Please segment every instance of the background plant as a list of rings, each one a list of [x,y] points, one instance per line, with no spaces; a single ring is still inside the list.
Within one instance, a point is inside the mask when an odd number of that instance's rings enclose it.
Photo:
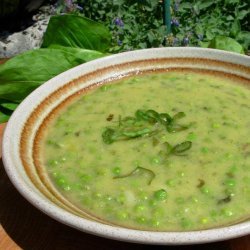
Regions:
[[[61,10],[77,13],[85,16],[96,21],[103,22],[109,29],[112,34],[112,46],[109,52],[114,52],[125,51],[135,49],[165,46],[198,46],[207,47],[214,38],[218,36],[230,37],[236,40],[244,47],[245,51],[249,50],[250,42],[249,22],[250,18],[250,4],[248,0],[216,0],[212,1],[208,0],[178,0],[172,1],[172,33],[166,36],[166,30],[164,25],[162,16],[163,10],[161,1],[155,0],[108,0],[104,1],[100,0],[91,1],[87,0],[61,0],[59,4]]]

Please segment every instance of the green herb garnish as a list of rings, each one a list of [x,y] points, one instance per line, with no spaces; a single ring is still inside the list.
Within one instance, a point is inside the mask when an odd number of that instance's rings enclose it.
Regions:
[[[148,179],[149,179],[147,183],[148,183],[149,186],[155,177],[155,173],[151,170],[146,168],[140,167],[136,167],[134,170],[127,174],[123,175],[121,175],[113,177],[113,179],[125,178],[133,176],[146,174],[148,175]]]
[[[164,142],[164,145],[166,148],[167,155],[170,155],[185,156],[185,154],[182,154],[191,148],[192,146],[192,142],[190,141],[185,141],[183,142],[178,144],[174,146],[170,145],[168,142]]]
[[[181,131],[186,129],[190,126],[178,124],[179,119],[185,117],[185,112],[178,112],[172,117],[167,113],[159,113],[154,110],[150,109],[145,111],[139,109],[135,113],[134,117],[129,116],[122,119],[119,115],[118,125],[106,128],[102,135],[103,140],[105,144],[110,144],[116,141],[133,139],[140,137],[149,137],[155,135],[161,131],[165,128],[169,133],[173,133]],[[179,150],[177,147],[176,152]]]

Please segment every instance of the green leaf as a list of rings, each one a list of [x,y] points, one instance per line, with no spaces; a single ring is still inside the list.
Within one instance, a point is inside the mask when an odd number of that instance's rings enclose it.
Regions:
[[[57,47],[59,48],[40,49],[28,51],[9,60],[4,64],[0,66],[0,80],[1,84],[0,93],[0,99],[5,99],[6,103],[13,102],[20,102],[31,92],[40,85],[58,74],[82,63],[104,56],[102,53],[95,51],[85,50],[74,48],[67,48]]]
[[[5,114],[1,112],[0,113],[0,124],[3,123],[7,122],[10,116]]]
[[[87,18],[75,15],[60,15],[51,17],[46,31],[44,35],[44,40],[42,46],[44,49],[54,44],[70,47],[80,48],[93,50],[97,50],[103,52],[108,50],[111,45],[111,36],[107,28],[103,25]]]
[[[201,10],[206,9],[215,3],[213,2],[215,1],[207,0],[202,1],[204,2],[199,2],[199,9]]]
[[[238,20],[235,20],[232,25],[231,29],[230,36],[234,37],[238,36],[237,35],[240,31],[241,30],[240,23]]]
[[[250,32],[244,31],[242,31],[238,33],[236,38],[238,42],[240,42],[242,46],[243,46],[246,51],[249,50],[250,46]]]
[[[240,44],[235,40],[229,37],[221,36],[217,36],[212,40],[211,40],[208,47],[211,48],[213,48],[223,50],[234,52],[242,54],[244,54],[244,50],[241,44]]]
[[[238,12],[236,18],[239,20],[241,20],[245,18],[250,12],[248,9],[248,11],[246,10],[242,10]]]

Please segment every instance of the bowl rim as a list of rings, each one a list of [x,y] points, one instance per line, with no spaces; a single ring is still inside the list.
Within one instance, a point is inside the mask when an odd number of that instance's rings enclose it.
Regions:
[[[22,166],[16,155],[18,151],[18,142],[15,138],[19,139],[22,128],[25,121],[25,115],[22,115],[33,102],[39,103],[38,97],[42,101],[43,97],[54,91],[60,86],[72,80],[72,76],[83,75],[85,69],[93,69],[97,70],[100,65],[102,67],[115,60],[132,60],[137,58],[159,54],[169,53],[169,57],[178,54],[182,57],[189,55],[200,56],[203,58],[221,58],[222,62],[227,61],[225,62],[245,65],[250,68],[250,57],[220,50],[195,48],[185,48],[180,47],[176,48],[164,48],[148,49],[126,52],[101,58],[75,67],[62,73],[43,84],[30,94],[17,108],[10,118],[5,129],[3,137],[2,154],[2,158],[6,172],[11,181],[19,192],[25,198],[38,209],[51,217],[62,223],[82,231],[107,238],[138,243],[175,245],[188,244],[204,243],[229,239],[249,234],[250,232],[250,220],[234,225],[211,229],[197,231],[179,232],[162,232],[138,230],[108,225],[88,220],[77,216],[68,212],[54,204],[34,188],[35,187],[29,180],[22,171]],[[21,124],[17,125],[18,120],[21,120]],[[26,115],[29,116],[30,109]]]

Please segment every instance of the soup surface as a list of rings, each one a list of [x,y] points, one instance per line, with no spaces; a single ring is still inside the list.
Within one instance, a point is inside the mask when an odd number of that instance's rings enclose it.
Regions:
[[[109,84],[97,87],[84,94],[73,103],[61,110],[57,117],[48,128],[41,152],[41,158],[54,185],[65,197],[78,207],[107,222],[131,228],[160,231],[183,231],[204,229],[229,224],[249,218],[250,206],[250,89],[245,86],[233,84],[230,79],[203,73],[173,72],[151,73],[131,77]]]

